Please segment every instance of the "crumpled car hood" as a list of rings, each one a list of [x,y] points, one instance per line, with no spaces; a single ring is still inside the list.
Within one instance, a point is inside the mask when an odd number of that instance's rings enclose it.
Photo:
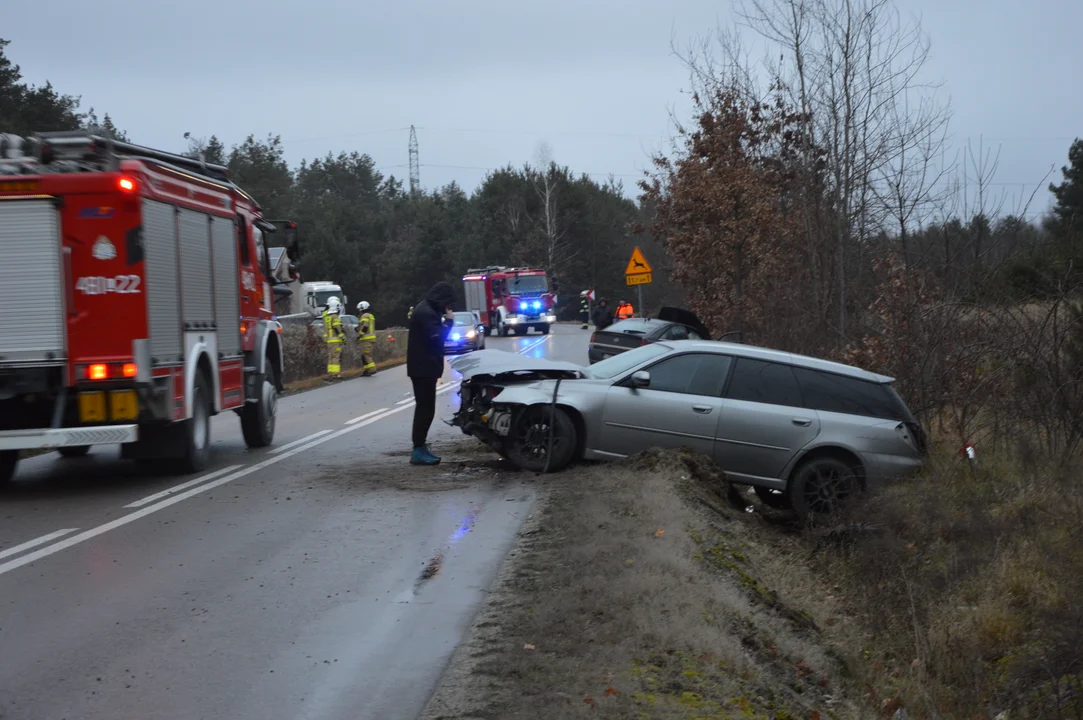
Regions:
[[[482,376],[496,377],[519,374],[525,375],[524,379],[541,377],[570,379],[585,377],[584,368],[574,363],[527,357],[507,351],[487,349],[460,356],[449,361],[449,365],[455,370],[463,375],[464,380]]]

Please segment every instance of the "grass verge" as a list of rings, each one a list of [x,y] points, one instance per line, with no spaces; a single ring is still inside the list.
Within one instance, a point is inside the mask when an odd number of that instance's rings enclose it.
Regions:
[[[286,382],[283,395],[290,395],[314,389],[323,386],[326,375]],[[395,358],[376,363],[376,372],[405,364],[405,358]],[[363,368],[347,368],[340,373],[341,380],[347,380],[362,376]]]
[[[734,504],[722,477],[710,462],[691,454],[650,452],[620,464],[586,468],[546,477],[547,489],[473,627],[423,716],[427,720],[548,718],[749,718],[802,719],[854,717],[855,708],[847,668],[835,644],[852,632],[842,623],[821,624],[785,600],[766,579],[775,565],[754,538],[776,530],[754,526]]]

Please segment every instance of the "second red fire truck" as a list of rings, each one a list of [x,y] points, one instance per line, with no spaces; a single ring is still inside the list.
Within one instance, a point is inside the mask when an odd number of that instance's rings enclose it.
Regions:
[[[489,335],[494,331],[503,336],[513,333],[524,336],[533,327],[543,334],[548,333],[552,324],[556,322],[556,279],[550,280],[545,270],[525,267],[490,266],[485,268],[472,269],[463,277],[467,311],[477,311]]]
[[[280,326],[274,318],[266,236],[276,228],[264,219],[258,203],[230,180],[224,167],[83,132],[42,133],[29,140],[0,135],[0,474],[0,484],[12,478],[20,449],[55,449],[65,456],[83,455],[94,444],[121,444],[122,456],[140,460],[171,459],[171,466],[192,473],[206,466],[211,416],[229,411],[237,412],[247,446],[266,447],[274,438],[277,394],[282,390],[283,357]]]

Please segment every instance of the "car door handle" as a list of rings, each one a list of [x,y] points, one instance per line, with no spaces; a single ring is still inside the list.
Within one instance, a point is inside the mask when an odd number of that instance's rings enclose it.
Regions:
[[[811,419],[803,418],[793,418],[792,420],[793,424],[803,427],[809,427],[812,421]]]
[[[710,414],[714,408],[708,405],[693,405],[692,408],[694,412],[701,414]]]

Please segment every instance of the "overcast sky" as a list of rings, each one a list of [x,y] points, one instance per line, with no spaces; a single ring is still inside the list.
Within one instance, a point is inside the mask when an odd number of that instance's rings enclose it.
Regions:
[[[555,161],[603,179],[611,172],[631,187],[655,151],[666,148],[673,131],[669,112],[688,117],[687,73],[670,52],[671,37],[683,44],[734,18],[727,0],[550,0],[528,3],[522,0],[398,0],[381,3],[319,0],[140,0],[1,0],[0,36],[13,41],[6,51],[33,84],[49,80],[62,92],[82,95],[84,106],[107,112],[138,143],[176,150],[185,149],[184,132],[205,138],[215,133],[228,145],[253,135],[280,134],[291,162],[339,150],[368,152],[385,172],[407,177],[409,125],[418,127],[422,185],[429,189],[453,180],[474,189],[489,168],[532,161],[539,141],[549,141]],[[955,111],[951,129],[957,147],[984,134],[987,145],[1002,146],[997,189],[1027,195],[1054,165],[1057,180],[1072,138],[1083,134],[1083,46],[1077,41],[1083,13],[1080,0],[896,0],[902,13],[918,15],[933,44],[926,75],[940,82]],[[1049,205],[1044,189],[1030,216]]]

